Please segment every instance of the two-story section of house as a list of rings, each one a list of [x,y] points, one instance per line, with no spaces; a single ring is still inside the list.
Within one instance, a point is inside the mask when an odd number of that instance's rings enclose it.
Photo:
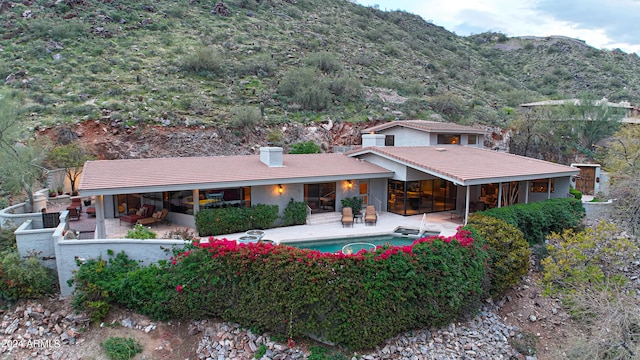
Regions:
[[[386,180],[385,198],[379,201],[381,207],[390,212],[407,215],[453,210],[465,218],[471,212],[488,208],[568,196],[571,177],[578,173],[571,167],[486,149],[483,145],[487,132],[481,129],[449,123],[419,120],[394,121],[362,130],[362,148],[349,152],[348,155],[393,171],[393,177]]]

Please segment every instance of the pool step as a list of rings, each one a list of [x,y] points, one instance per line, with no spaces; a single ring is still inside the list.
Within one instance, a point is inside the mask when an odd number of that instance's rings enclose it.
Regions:
[[[327,213],[311,214],[307,219],[307,224],[310,225],[328,224],[331,223],[340,222],[342,217],[341,213],[337,212],[329,212]]]

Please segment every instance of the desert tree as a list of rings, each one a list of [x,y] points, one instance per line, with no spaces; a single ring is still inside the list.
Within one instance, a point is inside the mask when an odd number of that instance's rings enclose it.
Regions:
[[[32,211],[34,206],[33,193],[33,186],[37,181],[42,179],[45,170],[42,164],[44,157],[44,152],[41,146],[27,136],[22,136],[22,129],[20,121],[20,99],[18,93],[0,92],[0,161],[4,164],[0,168],[0,174],[3,189],[15,194],[23,192],[27,198],[27,211]]]
[[[623,126],[608,142],[607,146],[602,149],[601,163],[610,176],[609,197],[614,199],[614,219],[631,232],[636,235],[640,229],[640,127],[632,124]]]
[[[86,161],[96,159],[76,142],[65,145],[57,146],[52,149],[47,157],[47,164],[52,167],[63,168],[66,176],[70,182],[72,194],[76,192],[76,188],[77,182],[82,172],[83,166]]]

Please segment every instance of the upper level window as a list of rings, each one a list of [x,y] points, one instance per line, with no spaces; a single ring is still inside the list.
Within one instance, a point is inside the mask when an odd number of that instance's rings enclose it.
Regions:
[[[395,140],[394,135],[385,135],[385,146],[394,146],[394,144]]]
[[[446,134],[438,134],[438,144],[460,144],[460,135]]]
[[[477,135],[473,135],[469,134],[471,135],[467,135],[467,144],[472,145],[478,144],[477,143]]]

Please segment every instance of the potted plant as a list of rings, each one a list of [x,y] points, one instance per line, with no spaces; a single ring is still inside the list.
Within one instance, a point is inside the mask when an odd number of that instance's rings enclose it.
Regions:
[[[57,189],[57,191],[58,195],[62,195],[63,193],[63,188],[62,186],[58,186]]]
[[[341,202],[344,208],[345,207],[351,207],[353,212],[353,214],[358,214],[362,211],[363,202],[362,198],[355,196],[357,197],[346,198],[342,199]]]
[[[85,199],[84,201],[84,205],[86,206],[90,206],[91,204],[91,200],[89,199]]]
[[[57,194],[56,191],[55,191],[51,189],[49,193],[49,197],[56,197]]]

